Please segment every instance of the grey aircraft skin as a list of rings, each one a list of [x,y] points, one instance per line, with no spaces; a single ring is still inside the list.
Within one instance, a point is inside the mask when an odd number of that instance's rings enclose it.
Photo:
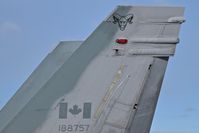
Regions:
[[[118,6],[97,28],[85,41],[69,41],[61,42],[41,63],[4,107],[0,112],[0,133],[149,133],[155,109],[169,57],[174,55],[176,46],[179,41],[178,35],[181,24],[185,21],[183,17],[184,11],[184,7],[122,6]]]

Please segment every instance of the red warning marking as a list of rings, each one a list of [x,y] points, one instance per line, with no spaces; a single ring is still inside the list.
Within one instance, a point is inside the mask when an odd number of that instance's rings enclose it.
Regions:
[[[121,44],[127,44],[128,42],[128,40],[126,39],[116,39],[116,43]]]

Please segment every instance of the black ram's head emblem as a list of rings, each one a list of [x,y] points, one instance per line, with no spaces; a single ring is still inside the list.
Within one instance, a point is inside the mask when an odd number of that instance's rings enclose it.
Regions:
[[[121,31],[124,31],[128,23],[130,24],[134,23],[132,22],[134,15],[132,14],[130,14],[126,16],[121,16],[118,14],[114,14],[113,17],[114,22],[113,20],[113,23],[116,24],[117,22]]]

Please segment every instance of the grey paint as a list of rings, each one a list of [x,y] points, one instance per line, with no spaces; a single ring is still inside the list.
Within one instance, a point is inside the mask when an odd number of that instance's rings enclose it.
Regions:
[[[90,119],[91,117],[91,103],[84,103],[83,112],[83,119]]]
[[[60,42],[58,46],[50,53],[47,56],[39,65],[36,70],[34,70],[32,74],[30,76],[20,88],[16,93],[9,101],[0,112],[0,131],[2,131],[16,116],[21,110],[25,106],[26,106],[31,99],[42,87],[52,76],[63,64],[81,44],[83,42],[79,41],[66,41],[64,42]]]
[[[67,119],[68,105],[67,103],[59,103],[59,119]]]
[[[155,58],[154,62],[151,68],[151,72],[144,87],[144,90],[142,96],[139,101],[139,105],[134,119],[132,123],[131,124],[131,129],[130,127],[131,132],[138,131],[140,132],[138,133],[149,133],[154,112],[159,94],[161,86],[166,68],[167,63],[168,61],[168,57],[164,58]]]
[[[21,133],[56,133],[60,132],[95,133],[148,133],[150,128],[166,66],[169,56],[174,55],[176,45],[179,41],[178,36],[180,25],[183,20],[183,7],[155,7],[133,6],[118,6],[97,28],[84,42],[70,42],[71,46],[62,42],[53,52],[52,57],[47,57],[25,83],[15,95],[3,109],[0,114],[0,133],[7,133],[17,132]],[[126,44],[122,45],[115,43],[115,39],[127,38],[130,41]],[[114,20],[115,13],[123,19]],[[51,64],[46,63],[47,59]],[[16,112],[12,111],[16,107]]]

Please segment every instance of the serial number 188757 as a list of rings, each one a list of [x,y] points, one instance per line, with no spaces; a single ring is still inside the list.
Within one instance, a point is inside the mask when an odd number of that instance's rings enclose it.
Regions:
[[[66,125],[62,124],[61,126],[60,124],[58,128],[59,132],[71,132],[76,131],[83,132],[88,131],[89,127],[89,125],[76,124],[72,125],[68,124],[70,125]]]

